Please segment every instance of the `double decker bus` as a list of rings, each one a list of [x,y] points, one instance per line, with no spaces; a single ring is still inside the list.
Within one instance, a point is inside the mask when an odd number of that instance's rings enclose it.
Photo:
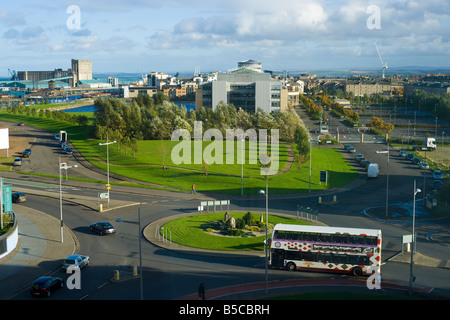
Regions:
[[[352,274],[356,276],[371,275],[374,271],[379,273],[381,264],[381,249],[382,237],[381,230],[317,226],[278,224],[273,228],[269,254],[269,267],[293,271],[298,270],[321,271]]]

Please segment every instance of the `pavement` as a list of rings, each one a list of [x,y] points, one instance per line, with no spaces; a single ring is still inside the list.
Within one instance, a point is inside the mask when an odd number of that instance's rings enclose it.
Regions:
[[[0,300],[9,299],[18,293],[28,289],[33,281],[38,277],[49,274],[60,268],[61,262],[68,256],[78,251],[79,244],[75,235],[68,227],[64,227],[63,238],[61,242],[60,224],[59,220],[44,212],[27,208],[16,204],[14,208],[18,221],[19,229],[19,242],[16,250],[6,257],[0,259]],[[328,290],[342,290],[343,286],[352,290],[367,291],[366,280],[345,280],[341,278],[323,280],[315,279],[292,281],[277,281],[268,283],[268,289],[271,295],[281,295],[315,290],[319,287]],[[161,237],[157,231],[167,220],[163,219],[152,223],[145,227],[143,234],[146,240],[157,246],[169,250],[191,254],[204,255],[236,255],[245,256],[251,255],[262,256],[259,252],[247,253],[229,253],[208,251],[183,246],[172,243],[167,239]],[[266,298],[265,283],[249,283],[236,286],[207,290],[206,299],[216,299],[241,300]],[[136,192],[143,192],[168,197],[185,197],[190,199],[194,196],[200,199],[212,199],[209,195],[199,194],[195,195],[161,190],[138,190],[141,188],[131,188]],[[64,201],[70,201],[90,208],[97,211],[99,210],[97,197],[83,197],[64,194]],[[409,287],[405,285],[382,281],[382,287],[385,292],[407,292]],[[134,202],[111,200],[109,207],[105,207],[105,211],[138,204]],[[42,196],[58,197],[58,194],[41,190],[37,191],[23,188],[14,188],[14,191],[25,191],[29,194],[35,192]],[[424,288],[415,286],[415,293],[429,295],[433,292],[433,288]],[[407,256],[398,255],[397,261],[395,256],[391,261],[409,263]],[[198,300],[197,292],[180,299],[183,300]],[[71,185],[82,187],[87,186],[85,182],[70,181]],[[429,263],[430,259],[418,257],[416,264]],[[136,278],[131,274],[122,276],[120,281]],[[122,187],[122,191],[128,190],[127,187]],[[174,216],[166,219],[173,219],[179,216]],[[39,182],[44,178],[39,177]],[[121,189],[115,185],[115,189]]]

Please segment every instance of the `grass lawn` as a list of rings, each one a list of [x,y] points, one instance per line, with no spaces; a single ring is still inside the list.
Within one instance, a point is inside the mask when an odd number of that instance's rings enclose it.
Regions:
[[[131,155],[129,150],[127,155],[116,147],[110,147],[110,172],[142,181],[149,181],[153,183],[172,187],[189,192],[191,185],[195,183],[197,191],[207,191],[228,194],[240,194],[241,180],[241,164],[216,164],[208,165],[208,176],[203,172],[201,164],[182,164],[177,167],[171,161],[170,151],[165,158],[166,171],[162,169],[162,156],[160,150],[162,143],[169,150],[179,142],[169,141],[140,141],[137,154],[135,160]],[[312,148],[311,188],[313,191],[342,186],[349,183],[358,177],[358,173],[343,157],[339,151],[331,148]],[[269,192],[275,194],[300,193],[309,191],[309,162],[303,164],[299,171],[297,163],[293,163],[289,172],[269,177]],[[102,169],[106,170],[106,148],[98,145],[98,141],[89,140],[72,142],[89,161]],[[255,164],[248,164],[248,144],[246,150],[246,160],[244,166],[244,194],[255,194],[261,189],[266,187],[264,177],[260,175],[260,167]],[[286,145],[282,144],[280,148],[280,171],[287,163],[288,152]],[[328,185],[319,182],[320,170],[328,170]],[[208,144],[204,141],[203,148]]]
[[[202,164],[186,164],[175,165],[171,159],[171,149],[180,142],[174,141],[139,141],[135,158],[130,150],[126,151],[116,144],[109,147],[110,172],[140,181],[148,182],[179,191],[190,192],[191,185],[195,184],[198,191],[206,191],[227,194],[241,194],[241,166],[236,159],[233,164],[227,164],[226,157],[228,150],[223,146],[223,164],[209,164],[205,175]],[[56,133],[64,129],[68,134],[69,139],[85,158],[93,164],[106,171],[106,147],[97,145],[104,140],[88,139],[92,126],[83,127],[62,121],[38,116],[16,115],[0,110],[0,119],[15,122],[23,122],[27,125],[35,126]],[[357,171],[344,159],[340,152],[332,148],[320,147],[312,149],[311,190],[313,191],[342,186],[354,180],[358,175]],[[293,163],[289,171],[269,178],[269,193],[274,194],[302,193],[309,191],[309,162],[305,162],[299,170],[297,163]],[[265,187],[264,177],[260,175],[260,168],[258,164],[249,164],[249,145],[247,141],[245,148],[244,181],[244,194],[256,194]],[[288,148],[286,144],[280,142],[279,151],[279,170],[283,169],[288,162]],[[321,170],[328,170],[328,185],[319,182],[319,175]],[[235,160],[240,143],[236,143],[234,153]],[[85,113],[92,123],[93,119],[93,113]],[[204,150],[210,142],[203,141],[202,145]],[[166,170],[162,169],[163,158],[166,166]]]
[[[171,240],[176,243],[192,247],[211,250],[234,251],[241,251],[264,250],[263,241],[266,235],[253,237],[235,237],[214,235],[203,231],[202,226],[212,221],[223,220],[225,213],[210,213],[208,214],[200,214],[173,220],[164,225],[164,230],[167,230],[169,236],[171,231]],[[278,223],[295,224],[309,224],[301,220],[282,217],[274,215],[269,215],[269,223],[275,225]],[[241,218],[247,213],[229,213],[233,218]],[[254,217],[259,219],[260,214],[253,213]],[[269,232],[269,237],[272,235]]]

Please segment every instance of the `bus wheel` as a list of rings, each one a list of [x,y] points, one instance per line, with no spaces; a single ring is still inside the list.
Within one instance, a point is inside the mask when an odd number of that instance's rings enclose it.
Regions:
[[[291,262],[290,262],[286,265],[286,269],[289,271],[294,271],[296,270],[296,266],[295,263]]]
[[[356,267],[352,269],[352,274],[355,276],[362,276],[363,272],[361,268],[360,267]]]

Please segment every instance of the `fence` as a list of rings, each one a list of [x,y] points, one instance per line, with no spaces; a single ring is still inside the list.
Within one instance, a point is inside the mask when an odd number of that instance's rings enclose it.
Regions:
[[[309,220],[314,221],[318,221],[318,216],[319,214],[317,210],[309,207],[305,207],[298,205],[297,206],[297,212],[296,214],[297,218]]]
[[[0,237],[0,259],[6,256],[16,248],[18,241],[18,229],[17,220],[15,215],[13,211],[7,214],[9,214],[11,218],[12,219],[8,222],[13,224],[13,226],[10,231]]]

